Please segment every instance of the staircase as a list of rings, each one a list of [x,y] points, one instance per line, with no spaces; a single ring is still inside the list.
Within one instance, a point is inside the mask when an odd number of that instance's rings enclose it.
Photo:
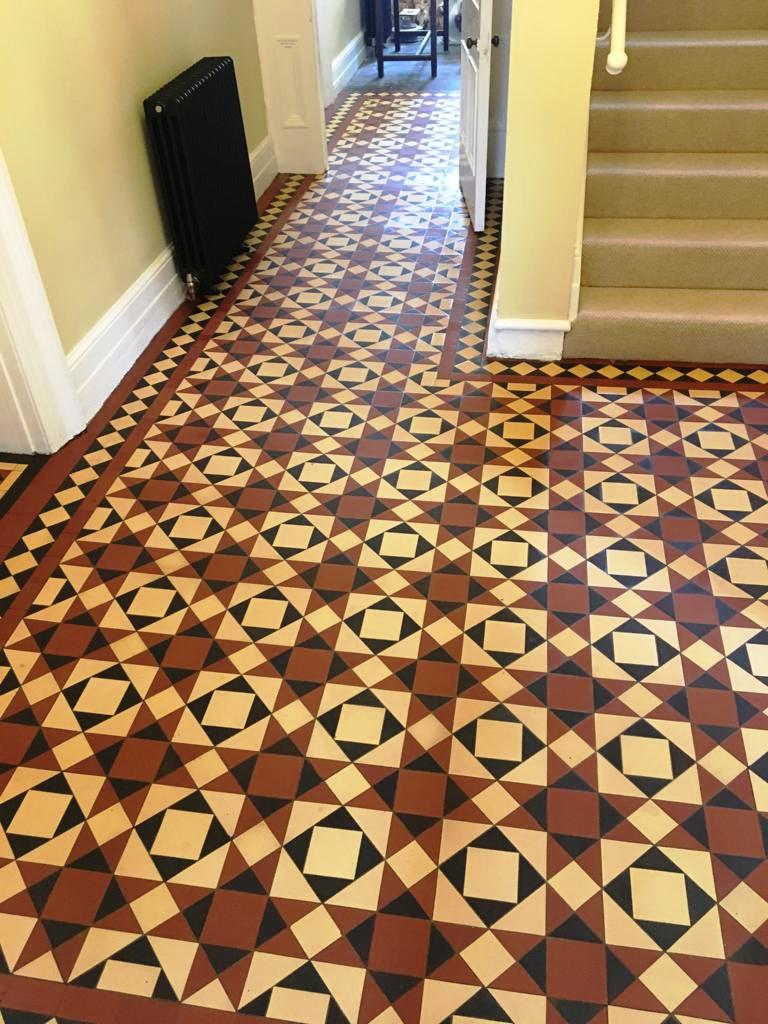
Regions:
[[[565,357],[729,363],[768,363],[768,0],[629,0],[628,68],[615,78],[605,71],[609,43],[598,44],[592,99],[580,313],[565,340]],[[605,3],[602,24],[609,24],[610,4]]]

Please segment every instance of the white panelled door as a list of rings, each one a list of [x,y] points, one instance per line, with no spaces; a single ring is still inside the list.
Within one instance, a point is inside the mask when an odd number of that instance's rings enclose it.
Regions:
[[[482,233],[485,225],[491,62],[493,0],[464,0],[462,11],[460,152],[460,180],[474,230]]]

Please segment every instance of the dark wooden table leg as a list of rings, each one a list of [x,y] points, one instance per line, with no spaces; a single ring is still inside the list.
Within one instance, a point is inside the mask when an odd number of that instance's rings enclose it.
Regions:
[[[448,52],[450,47],[450,0],[443,0],[443,19],[444,23],[443,28],[443,48],[445,52]]]
[[[400,0],[393,0],[393,15],[394,37],[395,51],[399,53],[401,50],[401,31],[400,8]]]
[[[432,79],[436,78],[438,74],[438,57],[437,34],[437,0],[431,0],[430,5],[430,17],[431,57]]]
[[[379,79],[384,78],[384,42],[383,38],[384,26],[384,14],[383,7],[385,0],[374,0],[375,53],[377,62],[377,74]]]

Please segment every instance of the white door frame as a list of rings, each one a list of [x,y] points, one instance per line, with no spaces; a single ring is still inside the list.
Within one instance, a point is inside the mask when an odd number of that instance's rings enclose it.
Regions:
[[[0,451],[10,449],[23,454],[54,452],[85,428],[86,422],[78,398],[5,159],[0,149],[0,318],[2,322],[0,337],[6,338],[6,343],[0,343],[0,374],[3,392],[8,394],[15,407],[7,418],[18,427],[8,439],[0,438]]]
[[[269,132],[273,142],[279,173],[324,174],[328,166],[323,95],[321,79],[315,6],[313,0],[293,0],[290,5],[268,0],[253,0],[253,6]]]

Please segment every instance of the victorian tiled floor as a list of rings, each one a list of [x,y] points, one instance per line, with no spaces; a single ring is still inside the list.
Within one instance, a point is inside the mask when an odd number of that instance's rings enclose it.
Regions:
[[[19,538],[6,559],[0,676],[0,1013],[7,1022],[224,1021],[259,1018],[308,1024],[764,1024],[768,1010],[768,611],[767,378],[747,368],[484,365],[482,357],[500,194],[491,190],[489,234],[470,246],[455,175],[456,97],[384,93],[347,98],[335,115],[331,172],[323,181],[282,180],[231,291],[187,312],[85,441],[59,484],[13,513]]]

